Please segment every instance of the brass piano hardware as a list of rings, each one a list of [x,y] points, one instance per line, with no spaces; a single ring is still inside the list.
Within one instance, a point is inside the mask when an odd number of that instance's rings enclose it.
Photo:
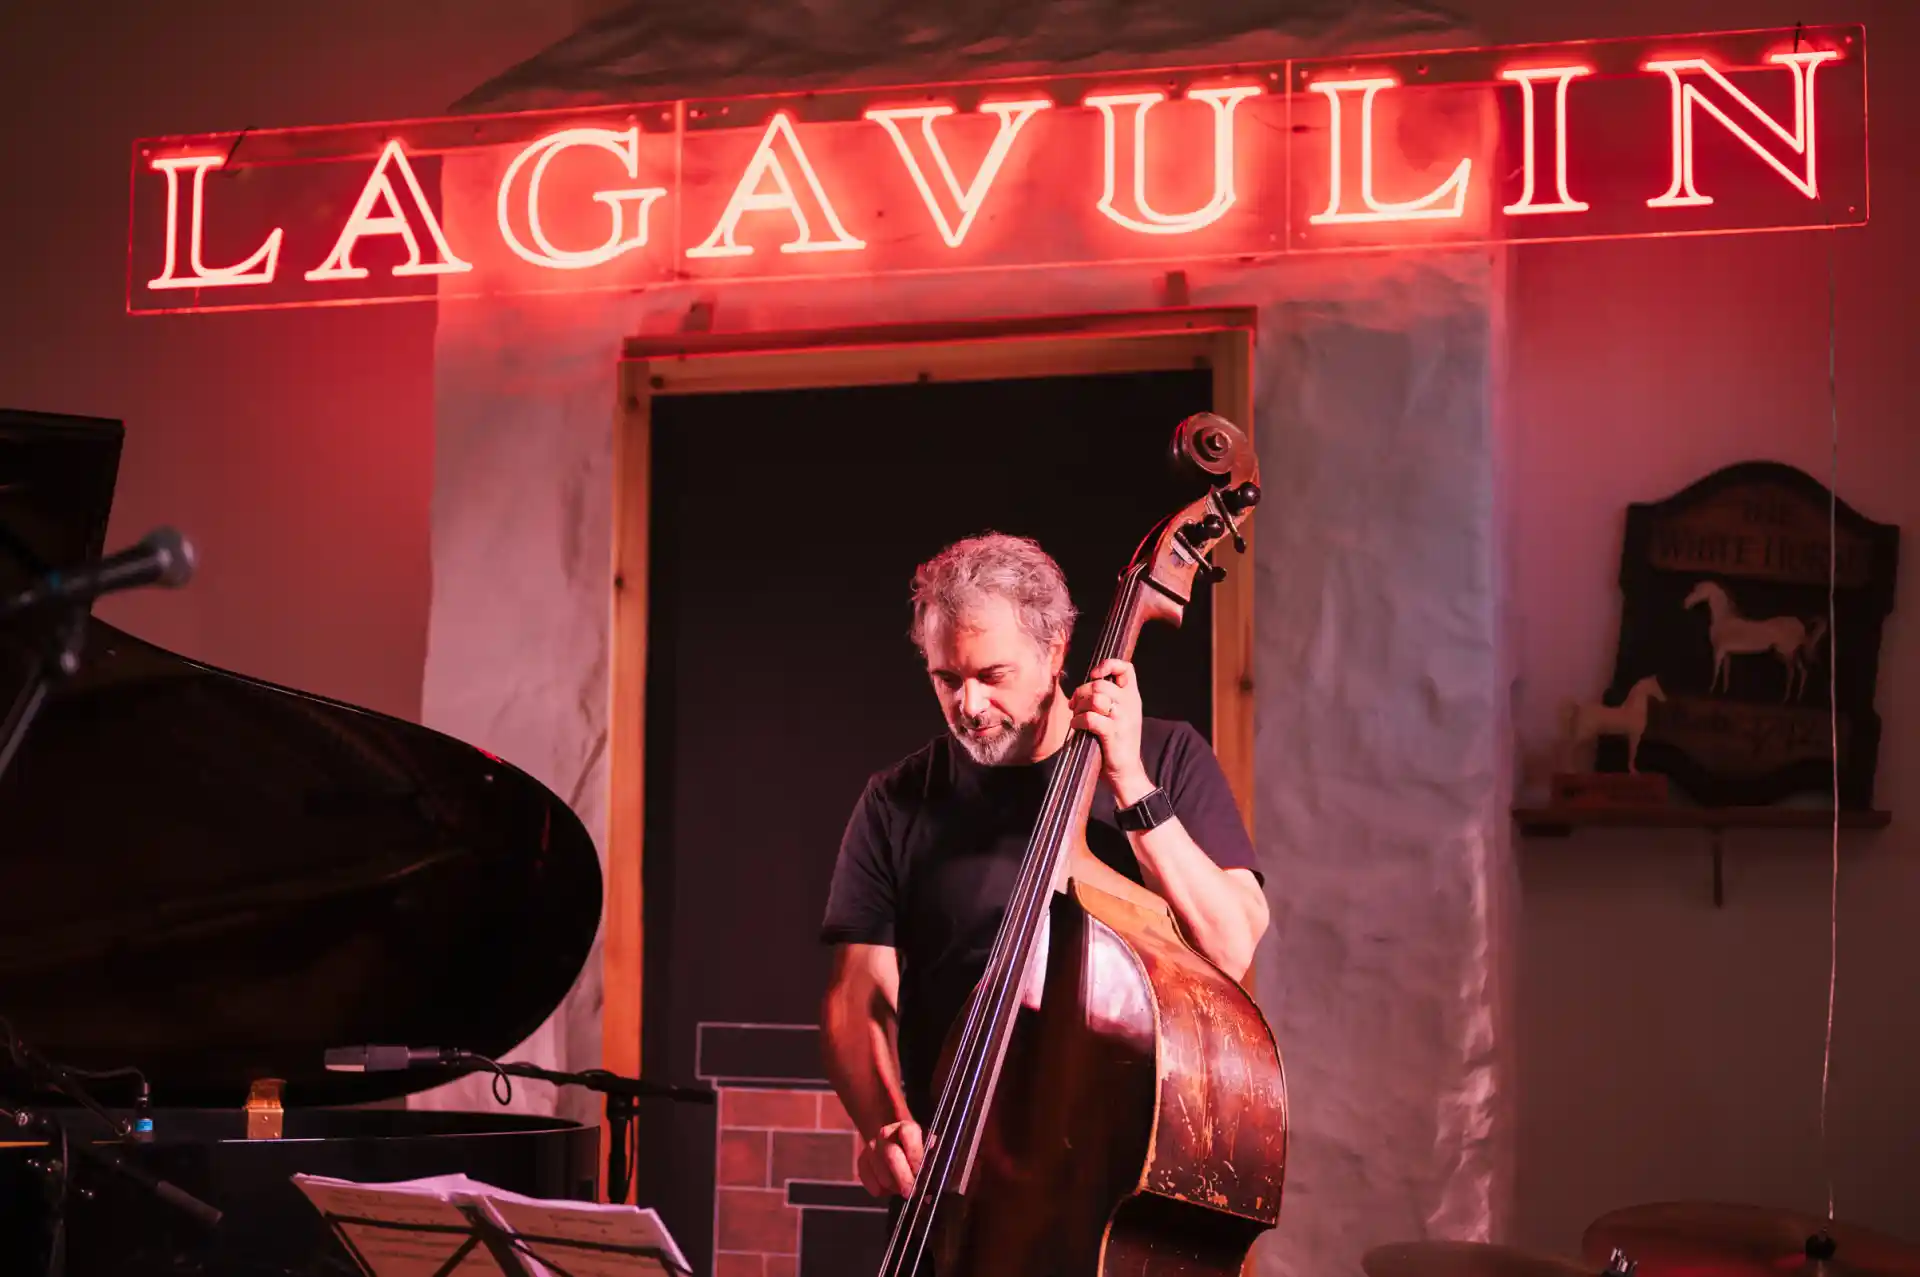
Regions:
[[[276,1078],[263,1078],[253,1080],[245,1107],[246,1115],[246,1136],[250,1140],[283,1138],[284,1114],[281,1097],[284,1081]]]

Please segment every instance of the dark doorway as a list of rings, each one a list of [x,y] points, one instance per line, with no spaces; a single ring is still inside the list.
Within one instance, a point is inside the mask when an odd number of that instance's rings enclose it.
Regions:
[[[815,938],[841,833],[867,777],[923,744],[944,725],[907,633],[912,569],[949,541],[986,529],[1033,536],[1061,562],[1081,614],[1067,673],[1077,682],[1109,608],[1117,575],[1146,531],[1199,492],[1170,472],[1166,447],[1179,420],[1212,406],[1212,374],[1205,370],[664,397],[652,401],[651,551],[646,705],[644,1074],[693,1083],[699,1024],[814,1026],[829,959]],[[636,1201],[659,1208],[699,1274],[713,1271],[716,1166],[714,1110],[659,1106],[640,1120]],[[1136,651],[1148,714],[1185,719],[1210,736],[1212,610],[1203,590],[1181,628],[1151,626]],[[885,1216],[861,1215],[876,1230]]]

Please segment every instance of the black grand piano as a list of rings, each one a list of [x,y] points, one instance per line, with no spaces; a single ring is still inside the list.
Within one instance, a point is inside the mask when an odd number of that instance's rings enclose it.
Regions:
[[[587,960],[601,911],[601,869],[588,833],[561,799],[517,768],[448,736],[393,718],[208,667],[89,619],[77,673],[49,695],[0,785],[0,1017],[32,1052],[90,1075],[137,1067],[151,1090],[151,1142],[120,1144],[94,1113],[35,1087],[0,1042],[0,1108],[51,1114],[73,1143],[123,1152],[135,1166],[224,1212],[213,1230],[137,1182],[19,1129],[0,1130],[0,1275],[45,1273],[50,1224],[62,1221],[67,1275],[250,1277],[358,1272],[288,1176],[300,1172],[375,1182],[458,1172],[537,1197],[593,1199],[598,1165],[599,1128],[512,1114],[409,1111],[391,1101],[454,1076],[438,1068],[356,1074],[326,1071],[326,1049],[364,1043],[430,1044],[499,1057],[537,1028],[568,991]],[[0,411],[0,600],[49,571],[100,556],[123,438],[119,423],[94,419]],[[13,703],[51,633],[50,616],[0,621],[0,715]],[[122,1117],[136,1104],[138,1083],[124,1074],[87,1081],[93,1097]],[[285,1111],[278,1139],[264,1110],[250,1139],[246,1103],[277,1090]],[[59,1210],[47,1190],[66,1184]]]

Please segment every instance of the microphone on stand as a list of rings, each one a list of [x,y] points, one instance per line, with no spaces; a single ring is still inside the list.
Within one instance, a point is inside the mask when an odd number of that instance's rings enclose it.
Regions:
[[[325,1049],[324,1068],[338,1072],[375,1072],[466,1065],[492,1069],[509,1094],[494,1093],[502,1105],[509,1103],[510,1076],[525,1077],[557,1084],[580,1086],[606,1096],[606,1112],[613,1136],[608,1142],[607,1186],[610,1202],[625,1202],[631,1170],[627,1163],[627,1130],[637,1118],[639,1100],[650,1098],[715,1105],[719,1096],[714,1090],[628,1078],[598,1068],[575,1072],[562,1072],[523,1062],[500,1063],[476,1053],[459,1049],[378,1045],[359,1045]]]
[[[500,1062],[466,1049],[370,1044],[326,1048],[322,1061],[327,1071],[364,1073],[466,1066],[493,1070],[497,1074],[529,1078],[564,1085],[577,1085],[609,1095],[631,1099],[660,1098],[706,1104],[717,1103],[717,1093],[709,1088],[671,1084],[626,1077],[597,1068],[574,1072],[559,1071],[524,1062]]]
[[[443,1067],[471,1063],[487,1064],[491,1063],[468,1051],[446,1048],[385,1045],[357,1045],[327,1049],[324,1054],[324,1066],[328,1071],[345,1072],[377,1072],[396,1071],[419,1067]]]
[[[164,527],[154,530],[134,546],[72,569],[47,573],[37,584],[0,603],[0,617],[10,616],[51,604],[88,602],[105,594],[155,584],[175,589],[189,582],[194,574],[196,557],[191,543],[174,528]]]

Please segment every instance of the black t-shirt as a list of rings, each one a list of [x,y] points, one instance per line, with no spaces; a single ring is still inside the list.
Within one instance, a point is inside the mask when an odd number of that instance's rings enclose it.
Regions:
[[[931,1077],[948,1030],[982,975],[1054,766],[1064,750],[1039,763],[989,767],[977,763],[944,732],[916,753],[871,778],[847,825],[834,873],[821,934],[822,942],[888,945],[897,949],[901,971],[899,1043],[902,1077],[910,1112],[924,1125],[935,1104]],[[1184,722],[1144,718],[1141,733],[1141,758],[1152,780],[1166,791],[1187,834],[1222,868],[1255,868],[1253,848],[1219,763],[1201,734]],[[1143,876],[1127,836],[1115,823],[1116,799],[1103,779],[1095,790],[1088,828],[1088,847],[1100,860],[1137,883]]]

